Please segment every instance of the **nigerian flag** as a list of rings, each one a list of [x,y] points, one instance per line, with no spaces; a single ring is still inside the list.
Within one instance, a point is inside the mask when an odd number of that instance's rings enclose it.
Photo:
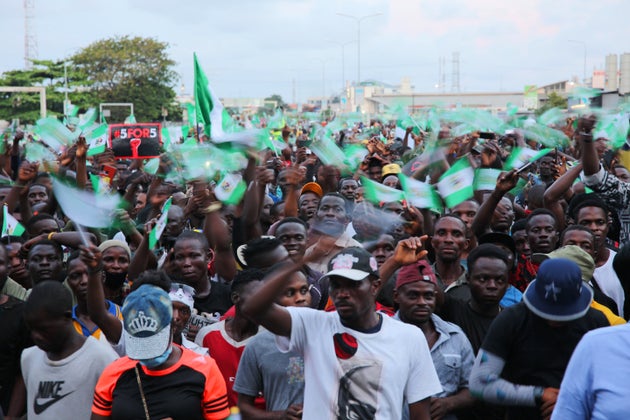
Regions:
[[[518,169],[525,165],[529,163],[537,160],[549,153],[554,149],[548,148],[542,149],[538,151],[533,149],[516,147],[507,159],[503,169],[507,170]]]
[[[106,148],[107,140],[108,124],[101,124],[85,136],[89,146],[87,153],[87,156],[93,156],[105,152]]]
[[[440,198],[432,185],[427,183],[416,180],[399,172],[398,176],[407,201],[414,206],[423,209],[429,209],[437,211],[441,213],[442,207],[441,199]]]
[[[475,191],[484,190],[488,190],[493,191],[496,187],[496,182],[499,176],[502,171],[500,169],[486,168],[479,168],[475,170],[475,175],[473,185]]]
[[[232,205],[239,204],[246,191],[247,186],[241,175],[234,173],[229,173],[224,176],[215,188],[214,192],[217,199],[225,204]]]
[[[149,244],[148,242],[149,249],[154,249],[164,230],[166,226],[168,219],[168,212],[170,208],[172,200],[172,197],[169,197],[162,207],[160,216],[156,224],[153,228],[149,234]]]
[[[65,214],[77,224],[88,227],[99,228],[110,227],[114,221],[114,211],[123,205],[123,198],[118,194],[96,194],[72,187],[53,177],[53,191],[58,203]]]
[[[448,208],[451,208],[470,198],[474,195],[473,184],[474,172],[466,156],[455,162],[451,168],[444,173],[437,184],[438,191],[444,200]]]
[[[21,236],[25,231],[24,226],[20,223],[8,212],[8,208],[6,204],[3,207],[3,219],[2,230],[0,235],[1,237],[10,236]]]
[[[377,182],[371,180],[365,177],[361,177],[361,183],[363,187],[365,199],[373,203],[378,204],[382,202],[388,203],[391,202],[401,201],[405,199],[405,195],[403,191],[389,187]]]
[[[194,91],[196,123],[203,124],[205,134],[210,137],[222,137],[223,133],[223,125],[222,120],[225,115],[223,112],[223,106],[210,87],[208,80],[203,70],[198,61],[196,53],[194,55]]]

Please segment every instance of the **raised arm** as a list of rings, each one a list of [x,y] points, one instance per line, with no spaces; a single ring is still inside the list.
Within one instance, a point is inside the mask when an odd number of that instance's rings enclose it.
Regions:
[[[553,183],[545,192],[543,196],[543,206],[553,212],[561,228],[560,230],[563,230],[565,225],[565,217],[564,210],[560,201],[569,191],[572,193],[572,188],[573,183],[578,177],[583,167],[580,162],[555,181]]]
[[[144,236],[143,234],[128,268],[128,276],[129,280],[134,281],[138,278],[140,274],[148,269],[153,269],[157,267],[157,262],[155,256],[151,250],[149,250],[148,239],[151,231],[156,223],[157,219],[152,219],[146,222]]]
[[[491,221],[494,212],[497,206],[505,194],[515,187],[518,181],[518,172],[514,169],[508,172],[502,172],[497,179],[495,190],[490,193],[483,202],[478,211],[472,223],[472,229],[474,234],[478,237],[484,234]]]
[[[577,125],[577,135],[578,141],[580,141],[582,145],[582,157],[581,157],[584,168],[584,174],[587,176],[596,174],[600,168],[600,163],[593,139],[592,131],[596,121],[595,116],[587,116],[579,118]]]
[[[302,266],[302,262],[297,263],[290,261],[281,265],[266,275],[260,287],[250,291],[242,297],[241,310],[251,319],[257,320],[260,324],[274,334],[289,337],[291,332],[291,317],[287,309],[275,303],[277,297],[286,285],[286,280],[290,275],[299,270]]]
[[[196,185],[193,191],[193,198],[198,204],[202,211],[205,215],[204,219],[203,232],[207,239],[210,245],[215,250],[215,267],[217,275],[227,282],[231,282],[236,274],[236,262],[231,245],[231,236],[226,222],[222,219],[219,211],[222,206],[220,202],[212,201],[213,196],[207,188],[206,184],[203,184],[202,188]]]
[[[122,322],[108,311],[105,298],[102,281],[102,274],[103,270],[102,255],[99,249],[93,245],[88,246],[90,247],[81,246],[80,258],[85,263],[88,268],[88,278],[87,301],[88,314],[93,322],[100,328],[107,338],[109,342],[115,344],[119,343],[122,332]]]

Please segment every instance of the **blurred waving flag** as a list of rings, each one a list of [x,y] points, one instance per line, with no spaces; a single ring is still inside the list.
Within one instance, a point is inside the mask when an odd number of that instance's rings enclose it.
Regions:
[[[455,162],[451,168],[444,173],[437,184],[438,191],[444,200],[449,209],[472,197],[474,193],[473,187],[474,171],[466,157],[464,157]]]
[[[515,147],[507,159],[504,166],[504,170],[518,169],[526,164],[537,160],[549,153],[553,151],[553,149],[549,148],[539,150],[535,150],[527,148]]]
[[[377,182],[371,180],[365,177],[361,177],[361,183],[363,187],[365,199],[376,204],[383,202],[387,203],[392,202],[401,201],[405,199],[405,194],[403,191],[389,187]]]
[[[400,181],[407,201],[414,206],[425,210],[425,208],[441,212],[442,208],[441,199],[431,184],[425,183],[409,177],[399,172],[398,177]]]
[[[160,216],[155,225],[149,234],[149,249],[154,249],[164,230],[166,226],[168,219],[168,212],[170,208],[172,200],[172,197],[169,197],[162,207]]]
[[[54,194],[60,206],[65,214],[76,223],[83,226],[97,228],[103,228],[111,226],[114,220],[114,213],[116,209],[121,207],[123,200],[119,194],[96,194],[70,186],[53,177],[53,188]]]
[[[8,236],[21,236],[25,231],[24,226],[15,219],[8,211],[7,205],[3,205],[3,221],[2,230],[0,235],[1,237]]]

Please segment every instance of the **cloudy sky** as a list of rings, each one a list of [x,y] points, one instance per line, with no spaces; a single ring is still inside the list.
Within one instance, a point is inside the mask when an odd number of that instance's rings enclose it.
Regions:
[[[118,35],[133,35],[154,37],[169,44],[169,53],[181,78],[178,84],[190,94],[192,86],[192,54],[196,51],[216,93],[222,97],[262,97],[278,92],[287,102],[339,91],[342,85],[342,75],[352,83],[357,77],[357,22],[336,13],[360,16],[382,13],[361,23],[361,77],[398,85],[403,77],[409,77],[417,92],[437,92],[440,56],[446,58],[446,91],[451,89],[452,53],[460,52],[460,87],[462,91],[521,91],[526,84],[541,85],[577,76],[582,78],[585,46],[588,71],[603,67],[605,54],[630,52],[630,27],[627,23],[630,7],[629,0],[501,0],[119,0],[32,0],[34,15],[31,23],[38,47],[38,59],[60,59],[97,40]],[[0,72],[24,67],[24,14],[21,0],[2,0]],[[345,66],[342,66],[342,42],[345,46]]]

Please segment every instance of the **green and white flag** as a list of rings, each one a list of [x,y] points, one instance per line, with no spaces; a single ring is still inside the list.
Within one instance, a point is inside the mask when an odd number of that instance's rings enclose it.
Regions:
[[[479,168],[475,170],[475,176],[474,180],[473,187],[475,191],[483,190],[487,190],[492,191],[496,188],[496,182],[499,176],[502,171],[500,169],[486,168]]]
[[[470,198],[474,195],[473,185],[474,175],[474,171],[466,157],[464,157],[455,162],[451,168],[444,173],[437,184],[438,191],[444,200],[448,208],[451,208]]]
[[[95,174],[90,173],[89,176],[92,186],[93,191],[97,194],[101,194],[109,192],[111,190],[110,185],[102,176]]]
[[[507,159],[505,164],[504,169],[508,171],[514,169],[518,169],[526,164],[537,160],[551,152],[554,149],[548,148],[537,151],[532,149],[516,147]]]
[[[48,118],[43,118],[37,121],[35,129],[34,128],[35,133],[39,135],[42,141],[56,151],[60,151],[62,147],[71,145],[76,137],[66,126],[54,117],[50,117]]]
[[[159,169],[159,163],[160,159],[158,158],[154,158],[152,159],[148,159],[144,164],[144,171],[149,174],[151,175],[155,175],[156,174],[158,169]]]
[[[371,180],[365,177],[361,177],[361,181],[364,191],[364,195],[365,199],[373,203],[378,204],[382,202],[387,203],[405,200],[405,194],[403,191],[389,187],[377,182]]]
[[[85,135],[87,141],[89,146],[87,153],[87,156],[93,156],[105,152],[107,144],[108,124],[101,124],[89,133]]]
[[[96,194],[75,188],[65,184],[59,180],[53,177],[53,188],[54,194],[61,208],[66,215],[77,224],[88,227],[99,228],[105,228],[113,225],[115,210],[121,207],[123,203],[122,197],[118,194]]]
[[[43,144],[38,142],[29,142],[25,144],[25,157],[27,161],[32,162],[55,161],[58,159],[55,153]]]
[[[441,213],[442,209],[442,204],[439,196],[432,185],[409,177],[399,172],[398,176],[405,195],[405,199],[412,205],[419,208],[434,210]]]
[[[97,117],[97,113],[95,108],[89,108],[79,119],[78,126],[79,130],[86,130],[92,126],[96,120]]]
[[[8,211],[7,205],[3,205],[3,221],[2,230],[0,235],[1,237],[10,236],[21,236],[25,231],[24,226],[15,219]]]
[[[172,197],[169,197],[162,207],[160,216],[156,224],[150,232],[149,235],[149,249],[154,249],[164,230],[166,226],[168,219],[168,212],[170,208],[172,200]]]
[[[137,122],[135,116],[132,114],[130,114],[124,121],[125,124],[135,124]]]
[[[234,205],[239,204],[246,191],[247,186],[241,175],[233,173],[229,173],[224,176],[214,189],[215,196],[222,202],[229,205]]]
[[[207,78],[202,68],[199,63],[195,52],[194,57],[194,90],[196,122],[203,125],[205,134],[212,138],[219,138],[223,136],[223,126],[222,122],[223,116],[223,106],[218,98],[211,89]]]

